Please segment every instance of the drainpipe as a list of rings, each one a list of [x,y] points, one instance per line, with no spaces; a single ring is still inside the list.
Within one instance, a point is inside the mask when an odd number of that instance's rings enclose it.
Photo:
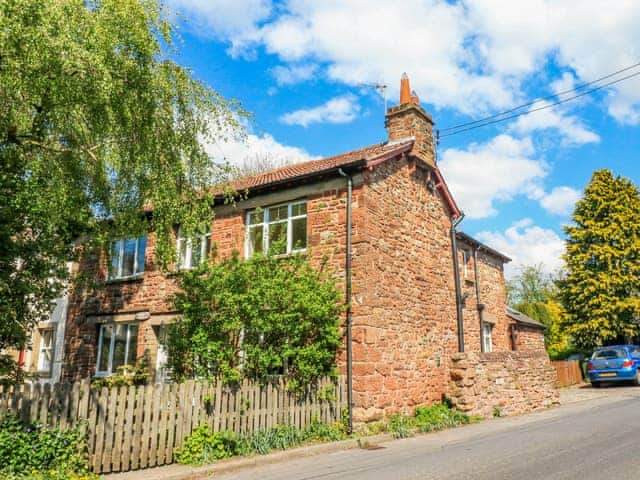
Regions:
[[[347,179],[346,232],[346,250],[345,273],[345,291],[346,313],[346,330],[347,364],[347,391],[348,413],[348,432],[350,435],[353,431],[353,399],[352,350],[352,320],[351,297],[352,293],[351,278],[351,260],[352,254],[351,250],[352,244],[351,238],[352,234],[352,191],[353,181],[352,176],[347,174],[340,168],[337,172]]]
[[[451,218],[451,236],[453,255],[454,276],[456,299],[457,325],[458,335],[458,352],[464,352],[464,342],[463,321],[462,298],[459,269],[457,244],[456,233],[456,228],[463,219],[465,215],[462,213],[457,219]]]
[[[474,249],[474,274],[475,280],[476,300],[477,308],[479,316],[480,332],[480,342],[481,352],[485,353],[484,352],[484,343],[483,320],[483,316],[484,304],[481,303],[480,291],[479,280],[478,257],[478,249],[477,245]]]

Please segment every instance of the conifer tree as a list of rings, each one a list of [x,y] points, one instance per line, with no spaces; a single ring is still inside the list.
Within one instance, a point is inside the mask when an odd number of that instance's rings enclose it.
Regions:
[[[577,346],[590,348],[594,346],[627,341],[638,335],[639,330],[638,320],[640,314],[640,196],[637,187],[628,179],[614,176],[611,171],[604,169],[594,173],[582,199],[577,203],[572,218],[574,224],[564,227],[567,234],[565,260],[567,269],[566,277],[558,283],[562,302],[566,310],[565,327]]]

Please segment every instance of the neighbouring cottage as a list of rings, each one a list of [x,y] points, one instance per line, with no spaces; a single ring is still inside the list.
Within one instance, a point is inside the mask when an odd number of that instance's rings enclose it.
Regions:
[[[213,243],[221,257],[237,251],[246,257],[267,249],[274,235],[286,240],[282,254],[305,251],[316,264],[325,258],[343,288],[351,283],[350,308],[345,317],[345,330],[350,321],[352,334],[352,402],[355,421],[370,421],[395,412],[409,412],[417,405],[438,401],[450,390],[452,356],[458,352],[501,352],[532,348],[545,357],[542,331],[524,323],[506,310],[503,265],[509,258],[455,229],[462,216],[435,161],[432,119],[410,92],[408,78],[403,75],[400,104],[388,109],[386,118],[388,141],[337,156],[290,165],[241,180],[235,188],[248,191],[248,197],[232,206],[221,204],[215,207],[215,220],[210,231],[196,238],[178,238],[177,268],[188,268],[209,257]],[[145,356],[155,370],[155,381],[164,380],[164,327],[179,316],[166,301],[176,288],[174,279],[162,273],[154,261],[154,236],[115,241],[110,266],[103,255],[84,259],[77,268],[96,277],[96,288],[78,287],[70,294],[65,346],[64,379],[111,375],[119,365],[134,363]],[[348,373],[347,348],[337,360],[342,371]],[[347,271],[347,251],[351,251],[351,265]]]

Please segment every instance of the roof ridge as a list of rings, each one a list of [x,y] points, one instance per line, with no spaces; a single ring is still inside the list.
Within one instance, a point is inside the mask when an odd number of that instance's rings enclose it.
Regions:
[[[255,174],[242,177],[232,181],[231,185],[237,190],[241,190],[263,186],[317,173],[318,174],[330,169],[351,164],[361,160],[370,160],[406,147],[404,145],[415,142],[411,136],[392,143],[382,142],[363,147],[332,156],[293,163]]]

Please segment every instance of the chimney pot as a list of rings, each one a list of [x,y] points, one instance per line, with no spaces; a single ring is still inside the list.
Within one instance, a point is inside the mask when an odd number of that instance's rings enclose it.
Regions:
[[[400,99],[400,104],[411,103],[411,92],[409,80],[408,76],[407,76],[406,72],[401,75]]]
[[[416,93],[410,89],[409,79],[406,73],[401,75],[400,104],[389,108],[385,118],[385,125],[387,129],[389,141],[394,141],[411,137],[415,138],[413,147],[410,154],[435,167],[435,161],[433,131],[433,121],[431,117],[420,105],[419,99]]]

